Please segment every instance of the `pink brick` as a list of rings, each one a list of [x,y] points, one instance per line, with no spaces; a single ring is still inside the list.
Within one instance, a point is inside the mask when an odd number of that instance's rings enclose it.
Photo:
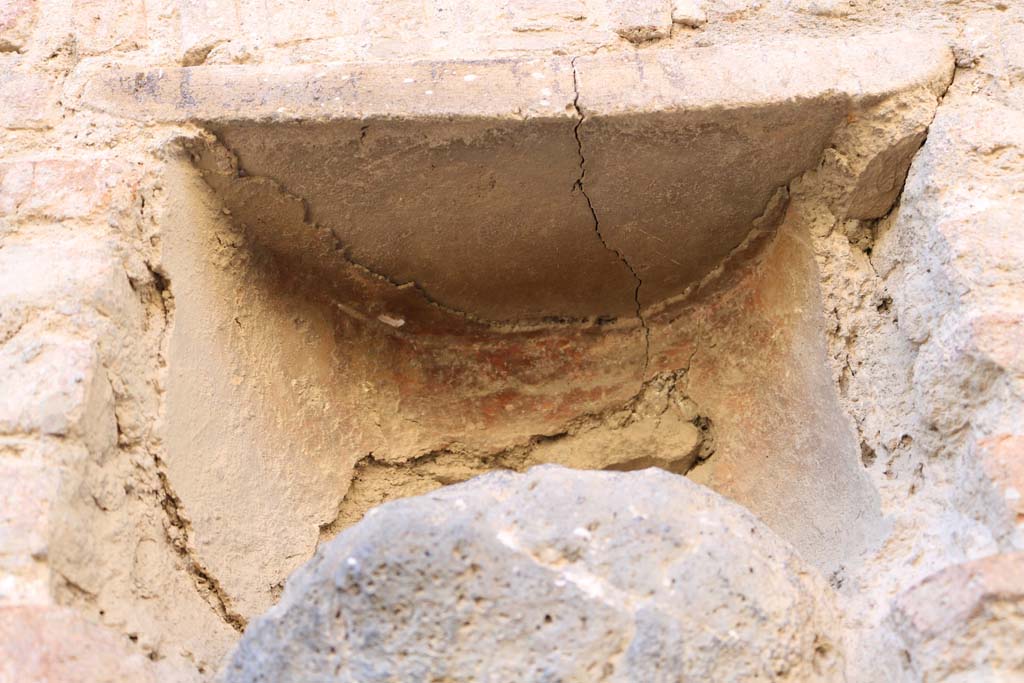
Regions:
[[[0,163],[0,216],[12,216],[17,213],[21,205],[25,201],[32,191],[32,180],[34,163],[28,162],[12,162],[10,163]]]
[[[1024,523],[1024,435],[1003,434],[982,440],[978,445],[978,457],[984,471],[1005,502],[1009,513],[1019,523]],[[1024,582],[1024,573],[1021,580]]]
[[[56,607],[20,606],[0,608],[0,681],[26,683],[75,683],[89,681],[130,681],[138,683],[153,683],[157,680],[154,665],[139,652],[133,652],[122,637],[106,627],[91,623],[70,609]]]
[[[920,636],[928,638],[943,638],[952,636],[956,631],[967,628],[972,617],[979,616],[979,609],[986,601],[1002,599],[1024,601],[1024,552],[995,555],[949,567],[928,577],[902,595],[897,601],[897,610],[907,619],[904,623]]]
[[[1018,375],[1024,374],[1024,310],[1014,302],[1004,302],[997,300],[997,292],[987,291],[984,303],[989,305],[990,310],[971,319],[971,334],[976,346],[989,360],[1005,370]],[[1016,299],[1022,294],[1016,290],[1010,290],[1009,297]]]
[[[17,553],[28,556],[39,551],[45,551],[46,543],[45,519],[50,505],[57,493],[60,475],[59,469],[49,464],[38,463],[15,458],[0,458],[0,468],[5,484],[0,494],[0,557]]]
[[[61,219],[86,217],[112,208],[116,202],[130,201],[138,183],[128,164],[113,159],[73,160],[69,158],[0,162],[0,214],[25,218],[40,218]]]

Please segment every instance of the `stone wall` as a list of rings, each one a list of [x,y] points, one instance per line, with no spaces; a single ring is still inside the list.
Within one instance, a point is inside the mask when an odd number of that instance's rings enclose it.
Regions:
[[[0,680],[66,680],[69,660],[114,680],[211,681],[249,621],[278,601],[286,577],[374,504],[456,483],[490,470],[553,463],[595,469],[661,468],[685,474],[750,509],[815,567],[839,609],[847,680],[952,681],[1022,673],[1020,598],[1024,583],[1024,260],[1018,220],[1024,205],[1024,12],[1014,2],[903,0],[519,0],[480,2],[9,0],[0,10],[0,627],[41,646],[41,659],[0,656]],[[431,177],[434,168],[459,165],[462,175]]]

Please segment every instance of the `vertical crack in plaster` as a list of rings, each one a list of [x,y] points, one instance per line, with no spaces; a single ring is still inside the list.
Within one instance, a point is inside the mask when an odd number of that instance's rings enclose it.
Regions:
[[[152,459],[159,486],[159,503],[166,516],[167,524],[164,528],[166,539],[182,561],[185,569],[191,578],[196,591],[221,619],[238,633],[242,633],[246,626],[246,618],[230,609],[230,600],[220,583],[199,560],[190,544],[190,539],[193,535],[191,521],[183,513],[181,499],[172,489],[164,462],[157,453],[147,448]],[[170,296],[170,283],[165,273],[147,263],[147,267],[153,279],[153,285],[163,323],[160,355],[164,353],[163,347],[172,323],[172,312],[167,300]],[[160,359],[161,366],[166,368],[166,359]]]
[[[635,316],[641,325],[644,335],[644,360],[641,378],[642,382],[646,377],[650,356],[650,329],[643,315],[639,294],[642,285],[642,281],[637,272],[620,250],[609,245],[602,234],[599,220],[593,203],[585,188],[584,183],[586,172],[586,159],[584,155],[580,129],[586,117],[582,111],[579,102],[580,96],[576,63],[577,57],[573,57],[571,61],[573,73],[573,85],[574,91],[573,106],[577,115],[577,120],[573,130],[578,152],[580,173],[573,186],[573,190],[578,190],[584,198],[593,220],[594,231],[604,248],[615,255],[628,270],[635,281],[633,296],[635,311]]]
[[[153,454],[161,489],[159,493],[161,497],[160,504],[166,515],[171,528],[178,529],[177,533],[167,530],[167,539],[184,563],[186,570],[191,577],[197,591],[224,622],[239,633],[244,632],[247,622],[244,617],[230,609],[229,600],[220,583],[198,559],[190,547],[191,523],[182,513],[181,501],[171,487],[161,459]]]

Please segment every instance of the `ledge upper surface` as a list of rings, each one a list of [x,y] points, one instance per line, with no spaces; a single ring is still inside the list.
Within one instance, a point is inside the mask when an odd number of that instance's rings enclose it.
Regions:
[[[234,122],[317,121],[380,118],[438,118],[459,117],[519,119],[577,117],[576,102],[586,115],[612,115],[682,109],[757,107],[792,100],[838,95],[867,100],[934,81],[938,88],[952,68],[951,53],[943,38],[913,33],[855,35],[843,42],[795,37],[780,44],[747,44],[691,49],[656,48],[578,57],[548,56],[531,59],[283,66],[219,65],[138,70],[127,67],[101,69],[86,77],[80,100],[84,107],[146,122]]]

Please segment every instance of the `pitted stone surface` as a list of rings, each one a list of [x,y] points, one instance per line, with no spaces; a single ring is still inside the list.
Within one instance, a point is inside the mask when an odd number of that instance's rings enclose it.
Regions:
[[[822,583],[805,566],[795,552],[746,511],[687,479],[653,469],[631,474],[579,472],[546,465],[522,475],[495,473],[429,495],[386,504],[326,546],[289,581],[281,603],[249,627],[223,676],[227,683],[266,681],[657,681],[662,680],[839,681],[842,658],[834,648],[832,611]]]

